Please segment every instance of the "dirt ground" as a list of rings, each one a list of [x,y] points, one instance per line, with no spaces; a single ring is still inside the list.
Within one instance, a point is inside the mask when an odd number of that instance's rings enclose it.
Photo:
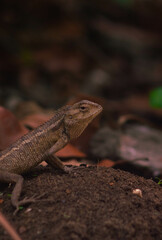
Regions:
[[[57,170],[54,170],[49,167],[42,167],[25,176],[24,188],[21,197],[30,196],[36,193],[39,194],[46,193],[42,200],[36,202],[24,207],[16,216],[13,216],[13,208],[11,204],[9,195],[12,191],[13,186],[0,185],[0,191],[4,193],[3,197],[4,201],[0,204],[0,209],[15,228],[23,240],[39,240],[44,239],[51,240],[55,239],[62,240],[80,240],[114,239],[133,240],[131,239],[145,240],[162,239],[162,188],[156,183],[151,180],[147,180],[124,171],[101,167],[88,167],[83,166],[79,167],[73,167],[69,174],[64,174]],[[0,225],[0,240],[6,240],[11,239]],[[142,190],[142,197],[134,194],[131,192],[137,188]]]

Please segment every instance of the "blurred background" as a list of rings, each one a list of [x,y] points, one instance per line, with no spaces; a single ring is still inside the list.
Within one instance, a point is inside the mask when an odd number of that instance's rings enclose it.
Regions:
[[[111,100],[120,100],[126,97],[140,95],[142,99],[147,96],[152,89],[162,86],[162,0],[148,0],[144,1],[138,0],[91,0],[87,1],[81,0],[35,0],[31,1],[9,0],[1,0],[0,7],[0,104],[10,108],[14,104],[20,99],[27,100],[33,100],[44,106],[57,107],[65,103],[70,97],[82,94],[102,97]]]
[[[136,160],[150,158],[152,162],[140,163],[150,167],[157,176],[162,168],[162,136],[161,132],[162,126],[162,0],[88,0],[35,0],[31,1],[9,0],[1,0],[0,7],[0,105],[12,111],[20,119],[27,108],[31,112],[40,112],[40,108],[47,109],[55,109],[67,103],[71,103],[83,99],[93,100],[103,105],[104,109],[102,119],[93,127],[102,126],[111,127],[95,136],[90,143],[91,147],[87,149],[88,133],[82,142],[82,149],[96,157],[101,158]],[[133,122],[141,126],[137,129],[132,126],[124,132],[128,138],[122,136],[120,130],[126,122]],[[5,148],[9,143],[3,145],[4,138],[2,133],[1,149]],[[23,102],[18,112],[17,107]],[[120,141],[120,149],[116,149],[118,145]],[[151,153],[147,156],[149,148]],[[134,155],[134,146],[136,151]],[[97,149],[100,144],[101,148]],[[1,133],[3,128],[2,124]]]

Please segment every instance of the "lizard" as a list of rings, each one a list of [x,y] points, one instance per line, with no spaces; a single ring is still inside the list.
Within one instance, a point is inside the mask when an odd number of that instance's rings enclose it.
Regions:
[[[102,107],[98,104],[87,100],[83,100],[72,105],[67,105],[57,110],[52,118],[46,122],[30,132],[23,136],[6,149],[0,152],[0,182],[15,183],[11,196],[11,204],[16,208],[15,213],[19,210],[19,207],[37,200],[33,197],[19,200],[23,186],[24,179],[22,175],[23,174],[29,171],[38,165],[43,161],[46,161],[50,166],[58,168],[65,172],[68,172],[66,166],[64,166],[60,159],[54,155],[58,151],[64,147],[68,142],[80,136],[81,134],[91,121],[102,111]]]

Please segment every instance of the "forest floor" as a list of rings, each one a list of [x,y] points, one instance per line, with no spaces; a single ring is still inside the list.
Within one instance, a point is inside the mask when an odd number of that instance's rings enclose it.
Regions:
[[[160,240],[162,236],[162,230],[161,226],[162,220],[162,188],[150,179],[148,180],[125,171],[117,170],[112,168],[98,167],[88,167],[84,166],[76,167],[71,167],[72,171],[68,174],[61,173],[59,170],[54,170],[48,167],[41,167],[26,175],[21,198],[25,197],[29,197],[36,193],[38,194],[46,194],[38,201],[22,208],[15,217],[13,214],[14,209],[11,204],[10,197],[13,188],[13,184],[7,188],[5,184],[0,185],[0,191],[3,191],[3,201],[0,206],[0,210],[6,217],[14,227],[23,240],[33,240],[42,239],[51,240],[55,239],[60,240],[76,240],[119,239],[130,240],[134,239],[143,240]],[[11,239],[7,232],[0,225],[0,240],[6,240]],[[143,195],[132,194],[134,189],[140,189]]]

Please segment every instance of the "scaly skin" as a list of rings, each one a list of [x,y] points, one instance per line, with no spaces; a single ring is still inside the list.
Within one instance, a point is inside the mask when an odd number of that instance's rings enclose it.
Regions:
[[[71,140],[78,137],[84,130],[91,121],[102,111],[102,107],[98,104],[91,102],[87,100],[83,100],[71,106],[67,106],[63,107],[57,111],[53,117],[42,125],[30,132],[21,138],[13,144],[8,148],[0,153],[0,181],[7,182],[11,183],[12,182],[16,183],[12,193],[11,200],[12,205],[16,208],[15,214],[18,210],[20,205],[32,202],[36,200],[36,198],[25,199],[20,201],[19,200],[23,184],[23,177],[20,175],[29,171],[43,161],[45,161],[53,167],[57,167],[64,171],[66,171],[65,167],[62,163],[57,157],[52,155],[61,149]]]

